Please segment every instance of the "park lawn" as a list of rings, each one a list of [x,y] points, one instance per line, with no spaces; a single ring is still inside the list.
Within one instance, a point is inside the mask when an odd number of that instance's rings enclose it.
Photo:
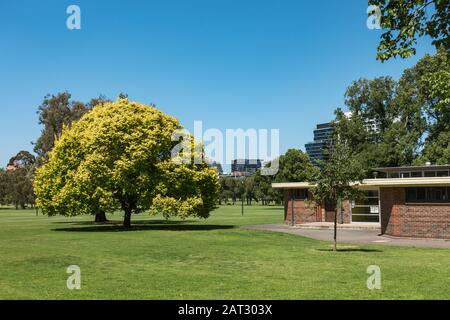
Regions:
[[[220,206],[208,220],[168,221],[146,215],[133,216],[134,229],[124,232],[120,226],[121,214],[108,216],[119,224],[97,225],[92,223],[93,217],[77,217],[73,218],[36,216],[33,210],[0,210],[0,299],[401,299],[450,299],[450,249],[425,249],[371,245],[340,245],[341,252],[333,253],[329,243],[286,234],[240,229],[238,226],[267,223],[282,223],[283,211],[281,207],[254,206],[245,208],[245,215],[241,217],[240,206]],[[366,270],[369,265],[379,265],[382,272],[382,290],[367,290],[366,283],[368,276]],[[77,265],[81,268],[82,290],[68,290],[66,286],[68,265]]]

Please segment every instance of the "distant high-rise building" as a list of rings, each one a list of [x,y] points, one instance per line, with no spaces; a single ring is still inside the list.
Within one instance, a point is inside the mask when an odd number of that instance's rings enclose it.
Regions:
[[[375,119],[369,119],[365,121],[365,126],[367,131],[377,133],[379,133],[381,125],[379,120]],[[351,112],[345,112],[344,114],[349,120],[353,115],[353,113]]]
[[[237,159],[232,161],[231,168],[231,175],[236,176],[248,176],[253,175],[256,171],[262,167],[262,161],[258,159]]]
[[[326,151],[327,146],[328,147],[331,136],[333,134],[334,130],[331,123],[325,123],[321,124],[318,124],[314,132],[314,141],[309,143],[305,144],[306,151],[313,163],[319,160],[327,160],[328,158]]]
[[[315,163],[320,160],[325,161],[329,159],[326,149],[329,148],[330,144],[331,137],[334,131],[334,129],[331,122],[328,123],[318,124],[314,132],[314,141],[309,143],[305,144],[306,151],[310,158],[313,163]],[[375,119],[370,119],[365,121],[365,129],[372,132],[376,133],[380,133],[380,121]],[[353,115],[352,112],[343,113],[347,119],[351,119]]]

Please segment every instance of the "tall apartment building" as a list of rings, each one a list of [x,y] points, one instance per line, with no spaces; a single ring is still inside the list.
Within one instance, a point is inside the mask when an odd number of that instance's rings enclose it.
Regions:
[[[313,163],[319,160],[327,160],[328,158],[326,150],[328,146],[331,136],[334,130],[330,122],[317,125],[314,131],[314,141],[306,144],[305,147],[306,151]]]
[[[310,158],[313,163],[316,163],[318,160],[325,161],[329,158],[326,150],[329,146],[331,135],[333,134],[334,130],[331,122],[328,123],[318,124],[314,132],[314,141],[309,143],[305,144],[306,151]],[[372,119],[366,122],[365,126],[367,131],[371,131],[377,133],[380,131],[380,124],[378,120]],[[345,115],[348,118],[352,118],[352,112],[346,112]]]

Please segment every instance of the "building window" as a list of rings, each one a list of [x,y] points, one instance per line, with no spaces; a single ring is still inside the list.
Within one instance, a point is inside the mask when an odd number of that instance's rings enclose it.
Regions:
[[[425,171],[425,177],[436,177],[436,171]]]
[[[417,188],[406,188],[406,202],[417,203],[450,203],[450,187],[428,187],[430,188],[422,187]]]
[[[389,178],[399,178],[399,173],[397,172],[393,172],[389,173]]]
[[[306,200],[308,197],[308,190],[306,189],[296,189],[292,191],[295,200]]]
[[[408,172],[403,172],[405,173],[401,173],[401,178],[410,178],[410,173]]]
[[[437,171],[437,176],[440,177],[445,177],[449,176],[449,172],[447,171]]]

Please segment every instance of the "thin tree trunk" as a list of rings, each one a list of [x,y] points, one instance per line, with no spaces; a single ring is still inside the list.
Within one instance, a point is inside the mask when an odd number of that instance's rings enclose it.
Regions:
[[[342,202],[340,198],[339,198],[336,206],[334,218],[334,244],[333,251],[337,251],[337,222],[338,214],[341,218]]]
[[[337,252],[337,210],[335,211],[334,220],[334,242],[333,251]]]

